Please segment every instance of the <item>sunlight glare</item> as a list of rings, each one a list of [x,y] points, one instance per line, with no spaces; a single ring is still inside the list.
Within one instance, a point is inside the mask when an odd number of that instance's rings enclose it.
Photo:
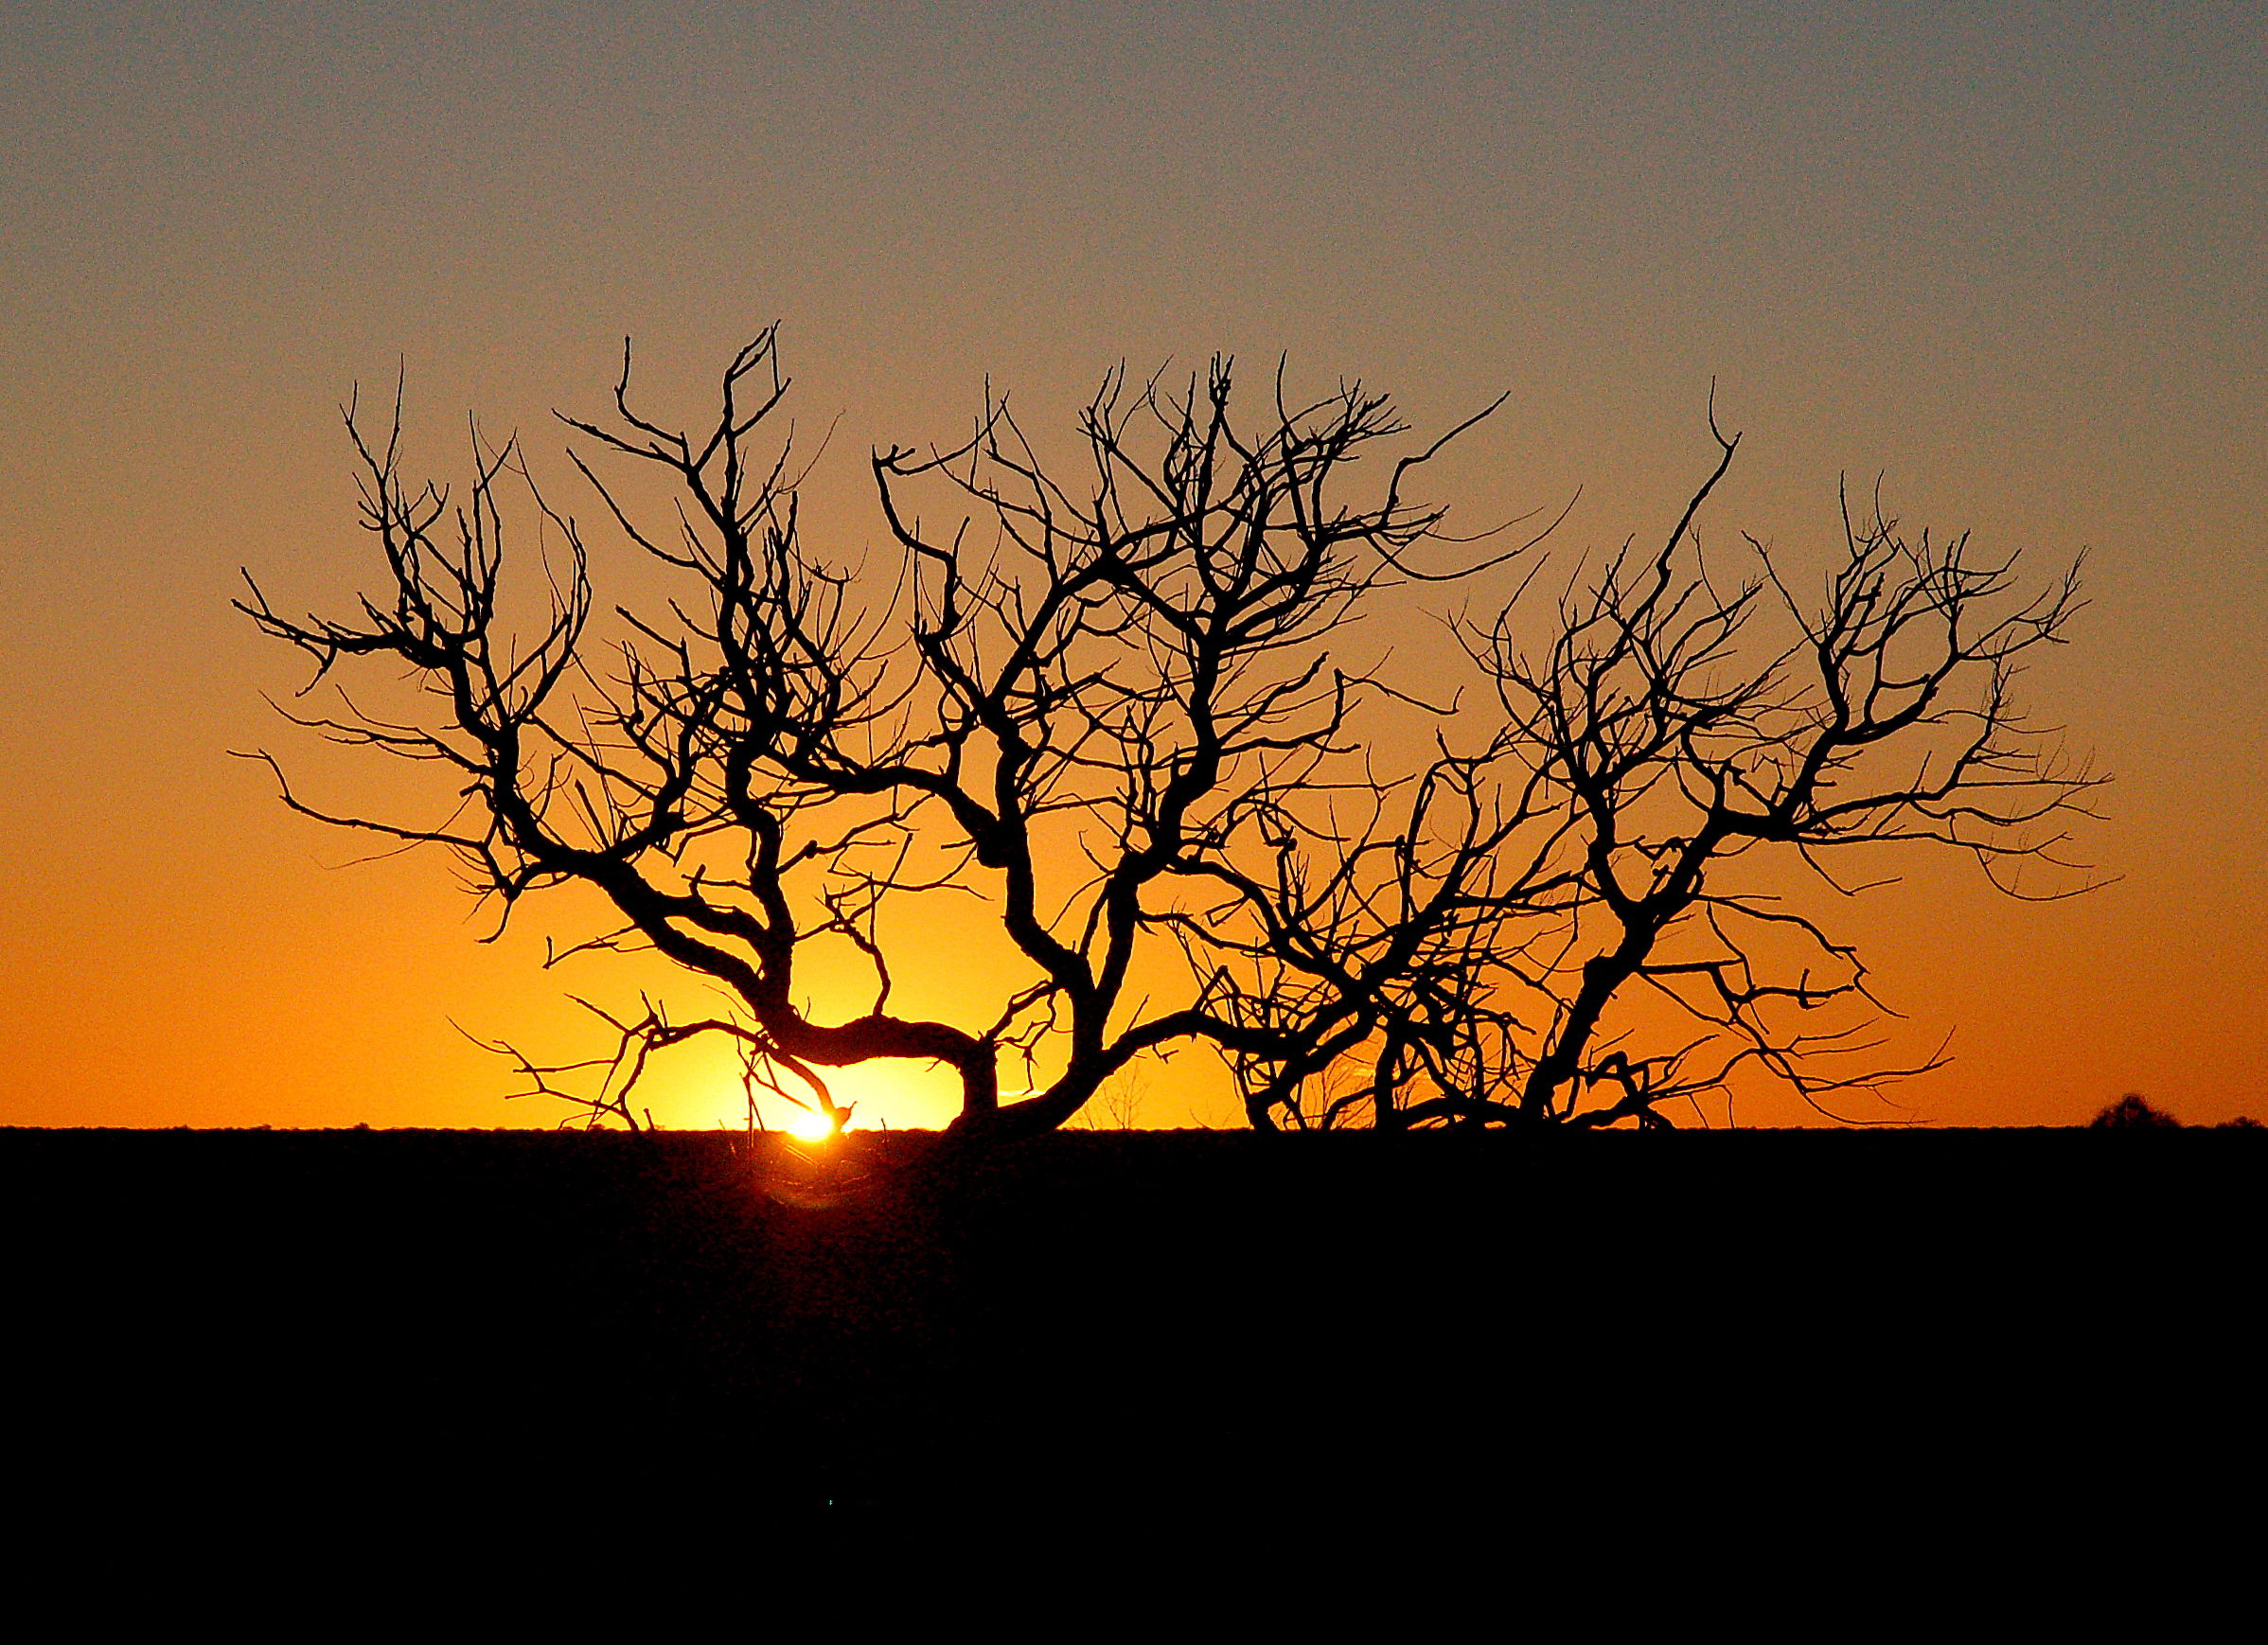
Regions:
[[[833,1133],[827,1116],[815,1108],[790,1108],[783,1127],[792,1135],[808,1141],[825,1141]]]

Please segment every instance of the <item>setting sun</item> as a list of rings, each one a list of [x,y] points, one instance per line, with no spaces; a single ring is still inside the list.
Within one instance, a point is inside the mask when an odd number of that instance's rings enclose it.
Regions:
[[[797,1138],[811,1141],[825,1141],[834,1134],[827,1115],[814,1108],[798,1107],[790,1110],[782,1128]]]

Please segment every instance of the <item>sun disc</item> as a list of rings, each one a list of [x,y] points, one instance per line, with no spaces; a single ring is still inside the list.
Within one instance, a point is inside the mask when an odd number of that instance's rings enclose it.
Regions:
[[[791,1134],[803,1140],[815,1141],[824,1140],[833,1133],[828,1117],[820,1110],[797,1107],[790,1110],[784,1127]]]

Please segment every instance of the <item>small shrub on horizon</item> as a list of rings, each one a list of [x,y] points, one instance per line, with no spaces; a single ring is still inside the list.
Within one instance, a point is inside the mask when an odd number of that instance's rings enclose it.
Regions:
[[[2089,1123],[2089,1128],[2182,1128],[2182,1123],[2173,1115],[2153,1106],[2138,1092],[2128,1092],[2100,1111]]]

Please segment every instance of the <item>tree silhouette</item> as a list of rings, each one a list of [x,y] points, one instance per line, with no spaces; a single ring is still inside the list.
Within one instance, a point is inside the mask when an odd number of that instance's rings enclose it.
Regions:
[[[466,499],[404,472],[399,399],[381,439],[347,406],[364,526],[377,538],[391,585],[345,620],[283,616],[255,582],[239,610],[315,660],[310,690],[345,663],[380,662],[418,683],[418,707],[383,715],[340,691],[335,712],[290,716],[331,738],[445,771],[459,806],[438,826],[343,813],[307,803],[269,754],[287,805],[323,821],[449,849],[506,915],[525,893],[575,882],[601,893],[622,922],[582,948],[650,948],[726,990],[733,1011],[697,1019],[611,1014],[613,1050],[586,1063],[517,1062],[534,1088],[634,1126],[636,1083],[654,1052],[706,1035],[738,1042],[752,1084],[844,1122],[825,1070],[879,1059],[925,1059],[956,1071],[961,1138],[994,1141],[1062,1125],[1136,1057],[1205,1041],[1229,1059],[1257,1126],[1649,1121],[1753,1059],[1816,1100],[1852,1082],[1817,1070],[1852,1032],[1794,1033],[1783,1024],[1866,992],[1853,951],[1757,890],[1720,885],[1725,867],[1762,846],[1816,868],[1849,845],[1922,840],[1968,848],[1992,869],[2054,854],[2047,823],[2086,790],[2008,705],[2016,658],[2059,637],[2077,603],[2070,578],[2025,601],[2008,561],[1983,565],[1875,514],[1849,525],[1847,557],[1817,605],[1797,599],[1755,543],[1760,575],[1722,592],[1698,561],[1692,522],[1734,453],[1732,438],[1658,553],[1616,555],[1529,627],[1543,539],[1439,565],[1444,510],[1405,494],[1426,463],[1494,408],[1415,446],[1386,398],[1351,384],[1312,401],[1239,401],[1227,362],[1173,387],[1110,374],[1081,415],[1076,472],[1053,471],[1000,398],[953,449],[877,451],[871,469],[896,556],[886,575],[870,575],[806,546],[775,327],[732,360],[712,422],[676,430],[633,407],[629,346],[608,419],[561,418],[585,442],[570,453],[610,526],[685,592],[600,632],[583,526],[538,489],[515,442],[473,444]],[[1497,714],[1448,713],[1429,754],[1400,769],[1360,733],[1368,707],[1410,695],[1336,658],[1333,632],[1395,584],[1466,576],[1524,561],[1520,593],[1492,623],[1458,628]],[[896,1015],[883,911],[955,891],[982,893],[1030,974],[966,1024]],[[872,977],[864,1008],[824,1019],[801,1000],[797,969],[815,943],[848,944]],[[1675,1002],[1700,1030],[1670,1050],[1638,1054],[1604,1025],[1632,983]],[[506,486],[536,523],[542,617],[526,631],[505,617]],[[1752,654],[1759,613],[1774,599],[1793,630]],[[672,507],[648,508],[636,476],[664,483]],[[1396,452],[1366,493],[1357,462]]]
[[[1271,977],[1248,1010],[1349,1023],[1345,1042],[1370,1057],[1368,1076],[1329,1093],[1307,1060],[1242,1067],[1254,1123],[1331,1123],[1352,1109],[1375,1124],[1665,1122],[1663,1103],[1724,1090],[1734,1070],[1752,1063],[1825,1112],[1838,1094],[1916,1071],[1872,1065],[1867,973],[1856,952],[1787,901],[1782,870],[1797,866],[1840,895],[1860,888],[1835,865],[1855,848],[1921,843],[1965,850],[2007,893],[2046,900],[2084,889],[2060,827],[2100,780],[2064,758],[2055,729],[2029,727],[2011,702],[2021,658],[2060,638],[2079,606],[2076,568],[2032,594],[2021,592],[2013,557],[1980,560],[1963,536],[1942,543],[1844,500],[1844,541],[1816,599],[1799,595],[1764,543],[1744,537],[1749,574],[1729,583],[1705,560],[1693,522],[1736,452],[1711,418],[1719,458],[1657,550],[1628,545],[1544,602],[1533,575],[1494,621],[1463,634],[1501,712],[1492,735],[1466,754],[1443,753],[1421,777],[1400,829],[1366,837],[1319,890],[1275,900]],[[1633,988],[1685,1033],[1652,1032],[1659,1050],[1639,1051],[1607,1025]]]
[[[2136,1092],[2128,1092],[2097,1113],[2089,1123],[2090,1128],[2144,1129],[2182,1128],[2182,1123],[2176,1116],[2156,1107]]]

